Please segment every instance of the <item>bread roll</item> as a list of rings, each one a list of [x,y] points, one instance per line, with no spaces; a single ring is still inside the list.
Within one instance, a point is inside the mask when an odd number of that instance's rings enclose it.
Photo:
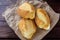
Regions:
[[[42,29],[49,30],[50,28],[50,21],[49,17],[47,13],[44,9],[40,8],[37,8],[37,11],[35,21],[38,27]]]
[[[33,21],[31,20],[25,19],[21,19],[18,24],[18,28],[21,32],[24,37],[28,39],[31,39],[33,35],[36,31],[36,27]]]
[[[33,19],[35,18],[35,9],[33,5],[27,2],[24,3],[18,7],[16,11],[18,14],[19,15],[24,18],[28,18]]]

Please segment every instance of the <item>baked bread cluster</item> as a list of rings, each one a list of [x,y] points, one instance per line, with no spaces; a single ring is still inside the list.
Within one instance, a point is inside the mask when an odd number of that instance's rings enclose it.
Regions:
[[[37,27],[41,28],[39,29],[49,30],[50,28],[50,19],[46,11],[42,8],[37,8],[35,7],[31,4],[27,2],[26,2],[21,5],[17,7],[16,11],[19,16],[22,17],[18,23],[18,28],[21,33],[23,36],[24,37],[28,39],[31,39],[36,32]],[[36,27],[36,25],[37,25],[37,26]]]

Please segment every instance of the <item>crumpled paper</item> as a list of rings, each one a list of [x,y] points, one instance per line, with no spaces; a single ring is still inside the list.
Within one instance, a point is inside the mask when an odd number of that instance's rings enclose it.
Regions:
[[[27,40],[27,39],[23,37],[21,33],[18,29],[18,23],[21,18],[21,17],[17,15],[16,10],[17,7],[23,3],[26,2],[32,3],[34,6],[38,8],[39,7],[40,7],[47,11],[47,12],[49,16],[51,21],[51,25],[49,26],[51,26],[49,30],[47,31],[48,30],[43,30],[38,28],[36,33],[34,35],[31,40],[41,40],[46,34],[47,36],[47,32],[48,34],[50,30],[51,31],[54,26],[55,26],[59,19],[59,14],[58,14],[55,12],[54,11],[47,3],[47,2],[35,0],[18,0],[16,4],[17,5],[12,5],[8,7],[2,15],[4,16],[7,23],[8,23],[9,27],[13,29],[13,30],[16,34],[21,40]]]

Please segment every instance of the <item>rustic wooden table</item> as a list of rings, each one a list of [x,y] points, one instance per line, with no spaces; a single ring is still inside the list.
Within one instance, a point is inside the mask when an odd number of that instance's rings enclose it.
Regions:
[[[0,0],[0,40],[9,40],[11,39],[10,38],[14,38],[12,39],[11,40],[19,40],[19,39],[11,28],[9,28],[9,27],[5,20],[2,16],[2,14],[5,10],[5,9],[8,5],[13,4],[9,1],[15,1],[13,0]],[[54,30],[52,30],[41,40],[50,39],[59,39],[60,40],[60,18],[58,22],[56,25],[53,29]],[[46,0],[51,7],[53,8],[55,12],[60,13],[60,1],[58,0]],[[8,39],[8,38],[9,38],[9,39]]]

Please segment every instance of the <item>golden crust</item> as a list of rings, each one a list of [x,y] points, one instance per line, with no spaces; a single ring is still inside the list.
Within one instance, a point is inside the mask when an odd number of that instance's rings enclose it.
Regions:
[[[37,8],[37,11],[35,21],[38,27],[43,29],[48,30],[50,27],[50,20],[48,15],[46,11],[41,8]]]
[[[17,9],[18,16],[19,15],[22,17],[28,16],[26,14],[30,13],[29,12],[29,11],[22,10],[18,8]]]
[[[28,18],[33,19],[35,18],[35,9],[33,5],[29,3],[26,2],[24,3],[17,8],[16,10],[17,14],[24,18]]]
[[[21,32],[24,37],[28,39],[31,39],[33,35],[36,31],[36,27],[33,21],[32,20],[22,19],[21,19],[18,24],[18,28]]]

